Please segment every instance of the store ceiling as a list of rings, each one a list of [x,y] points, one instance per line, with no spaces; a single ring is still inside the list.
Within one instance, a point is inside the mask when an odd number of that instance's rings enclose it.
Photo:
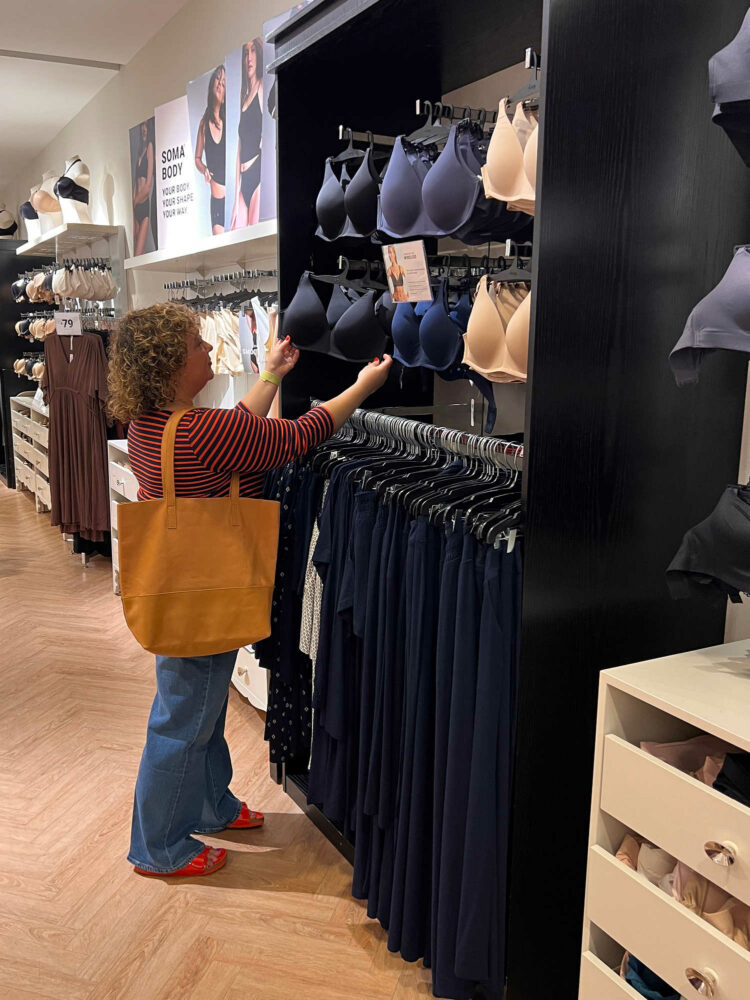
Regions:
[[[0,39],[0,131],[0,190],[13,180],[14,172],[39,153],[54,137],[188,0],[83,0],[67,3],[56,0],[35,0],[31,5],[2,3],[2,31]]]

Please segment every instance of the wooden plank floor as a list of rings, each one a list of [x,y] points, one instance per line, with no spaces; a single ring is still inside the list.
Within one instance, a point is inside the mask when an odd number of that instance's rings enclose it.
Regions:
[[[226,729],[235,767],[233,790],[267,815],[265,830],[206,838],[231,851],[226,869],[207,879],[171,881],[138,877],[126,861],[133,788],[154,687],[152,658],[131,638],[112,590],[110,562],[96,557],[85,570],[28,495],[0,488],[0,1000],[296,1000],[407,999],[430,995],[429,972],[388,953],[381,926],[367,919],[363,905],[350,897],[351,868],[269,777],[262,720],[232,688]]]

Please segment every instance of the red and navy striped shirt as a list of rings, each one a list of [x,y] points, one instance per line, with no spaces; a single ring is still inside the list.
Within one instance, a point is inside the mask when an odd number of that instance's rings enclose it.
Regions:
[[[326,440],[334,431],[333,417],[323,406],[317,407],[295,420],[258,417],[241,403],[231,409],[192,409],[181,418],[177,431],[175,447],[175,488],[177,496],[228,496],[232,471],[240,471],[241,496],[261,498],[265,471],[280,467]],[[162,498],[161,445],[164,430],[171,413],[163,410],[153,410],[129,424],[128,437],[130,463],[139,485],[138,500]]]

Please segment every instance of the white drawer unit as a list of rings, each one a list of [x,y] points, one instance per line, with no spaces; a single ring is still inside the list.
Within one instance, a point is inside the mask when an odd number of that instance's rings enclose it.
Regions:
[[[29,431],[31,438],[38,444],[47,449],[49,445],[49,426],[35,419],[31,421],[31,425]]]
[[[113,440],[108,442],[109,468],[110,502],[112,537],[112,553],[113,587],[115,594],[119,594],[119,540],[117,532],[117,512],[120,505],[137,500],[137,481],[129,466],[128,446],[126,440]]]
[[[617,965],[626,949],[687,999],[707,996],[713,1000],[747,1000],[750,996],[750,952],[663,890],[613,857],[627,831],[640,835],[734,897],[750,906],[750,808],[640,749],[641,741],[678,742],[705,732],[741,750],[750,753],[750,640],[608,670],[601,674],[579,1000],[637,1000],[639,994],[618,976]],[[602,955],[601,940],[610,942]]]
[[[45,479],[49,479],[49,458],[47,452],[39,449],[33,449],[33,460],[36,469],[44,475]]]
[[[129,501],[137,501],[138,486],[137,479],[128,466],[115,461],[110,460],[109,469],[109,480],[111,493],[116,494],[118,499],[123,499]]]
[[[36,403],[33,393],[17,396],[10,399],[16,479],[18,488],[27,490],[35,494],[37,512],[49,511],[51,504],[49,477],[49,419],[46,408]]]
[[[48,510],[51,506],[51,496],[49,482],[37,473],[35,486],[37,498]]]
[[[591,952],[587,951],[583,956],[581,967],[581,972],[579,996],[581,1000],[639,1000],[639,994],[622,978]]]

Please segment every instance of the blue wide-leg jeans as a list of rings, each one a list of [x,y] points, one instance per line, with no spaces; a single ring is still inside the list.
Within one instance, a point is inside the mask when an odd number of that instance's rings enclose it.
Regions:
[[[153,872],[169,873],[180,869],[200,853],[204,845],[190,834],[218,832],[239,817],[241,803],[229,790],[232,773],[231,759],[224,735],[229,686],[237,654],[235,650],[226,653],[192,658],[156,657],[157,690],[148,724],[146,744],[143,752],[136,784],[129,861],[138,867]]]

